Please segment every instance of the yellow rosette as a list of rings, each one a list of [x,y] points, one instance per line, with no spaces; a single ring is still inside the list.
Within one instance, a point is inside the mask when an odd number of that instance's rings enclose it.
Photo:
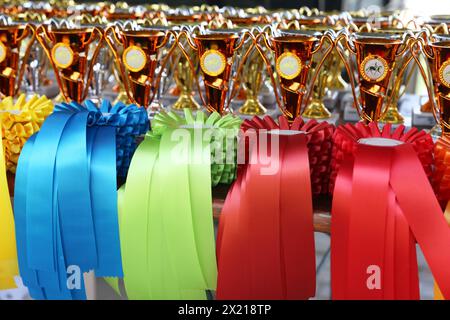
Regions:
[[[3,118],[2,127],[2,136],[5,158],[6,170],[12,173],[15,173],[18,159],[23,146],[29,137],[39,130],[46,117],[52,113],[53,109],[53,103],[45,96],[34,95],[27,100],[24,94],[21,94],[16,101],[11,97],[7,97],[0,102],[0,112]]]

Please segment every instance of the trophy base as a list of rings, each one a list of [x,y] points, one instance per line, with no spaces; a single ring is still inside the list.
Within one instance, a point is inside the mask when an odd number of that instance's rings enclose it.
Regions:
[[[128,94],[127,96],[126,92],[120,91],[116,97],[114,101],[114,105],[115,104],[119,102],[123,102],[121,103],[127,104],[129,103]]]
[[[252,98],[254,99],[247,99],[243,105],[239,110],[239,113],[243,115],[251,115],[249,116],[258,115],[264,115],[267,113],[267,109],[256,99]]]
[[[262,115],[258,115],[259,117],[266,116],[266,115],[271,117],[274,118],[278,117],[281,114],[278,108],[274,106],[275,107],[269,108],[265,108],[267,112]],[[256,115],[250,115],[238,113],[236,113],[240,118],[245,120],[246,119],[250,120]]]
[[[63,95],[61,94],[63,93],[59,93],[56,97],[52,99],[52,100],[55,105],[57,104],[61,104],[59,103],[65,102],[65,99]]]
[[[192,95],[185,94],[181,94],[183,95],[180,95],[176,102],[170,107],[173,110],[182,110],[186,108],[193,110],[197,110],[201,108],[199,104],[197,103]]]
[[[313,100],[305,109],[303,113],[302,112],[302,117],[312,119],[320,120],[324,119],[328,119],[331,117],[331,113],[327,110],[323,102],[317,100]]]
[[[405,121],[404,117],[402,116],[398,110],[399,109],[393,108],[389,108],[379,121],[382,123],[399,124],[403,124]]]

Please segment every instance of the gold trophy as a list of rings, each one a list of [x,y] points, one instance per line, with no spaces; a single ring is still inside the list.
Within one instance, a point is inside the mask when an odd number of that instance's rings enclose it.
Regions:
[[[325,60],[327,59],[334,47],[334,39],[332,34],[328,32],[321,34],[307,34],[303,31],[292,31],[271,37],[266,33],[262,33],[254,38],[255,44],[264,60],[273,84],[277,102],[283,114],[291,121],[302,114],[303,111],[307,111],[307,115],[311,115],[310,110],[316,106],[311,104],[311,98],[314,90],[314,86]],[[261,38],[263,38],[265,46],[273,53],[277,77],[275,80],[271,66],[271,59],[264,54],[261,44]],[[327,49],[323,52],[325,42],[329,43]],[[316,55],[320,52],[320,58],[316,60]],[[310,70],[314,68],[314,72]],[[278,92],[279,86],[280,95]]]
[[[423,35],[428,34],[429,38],[432,35],[448,35],[449,31],[448,24],[450,24],[450,18],[449,16],[445,23],[439,20],[434,20],[430,21],[425,25],[424,26],[425,30],[423,31]],[[428,100],[428,101],[424,103],[421,107],[421,112],[427,112],[431,113],[433,111],[433,107],[431,101]]]
[[[64,100],[68,102],[72,101],[81,102],[86,99],[93,74],[93,68],[103,41],[103,34],[102,30],[96,27],[85,27],[75,28],[57,27],[46,25],[42,25],[37,28],[36,33],[37,38],[44,49],[53,67],[60,90],[60,96],[55,100],[59,101]]]
[[[239,109],[239,113],[245,115],[261,115],[266,114],[267,110],[260,101],[258,96],[264,82],[266,76],[264,68],[264,62],[253,41],[247,41],[243,46],[244,55],[239,59],[236,74],[233,80],[233,87],[230,95],[230,99],[233,99],[237,96],[245,96],[245,100],[243,104]],[[258,26],[251,29],[252,38],[253,38],[263,31],[265,28]],[[243,25],[248,25],[248,21]]]
[[[118,70],[129,100],[131,102],[149,109],[151,113],[159,111],[160,105],[154,101],[159,95],[159,88],[161,77],[167,62],[176,46],[175,38],[170,44],[170,41],[174,34],[169,29],[161,27],[155,28],[148,28],[137,30],[128,30],[117,25],[109,27],[105,30],[105,38],[113,53]],[[169,45],[164,57],[162,57],[163,48]]]
[[[414,59],[418,66],[421,74],[425,81],[427,88],[430,102],[432,107],[432,111],[436,119],[437,124],[441,127],[443,136],[450,136],[450,36],[447,37],[419,38],[410,44],[411,49]],[[426,59],[420,60],[420,53],[426,56]]]
[[[241,80],[245,90],[246,98],[245,102],[239,110],[239,113],[246,115],[264,115],[267,111],[266,109],[259,100],[258,95],[260,91],[265,77],[264,70],[264,62],[256,48],[252,48],[247,60],[244,63],[243,71],[241,76]]]
[[[30,24],[6,24],[4,25],[0,25],[0,95],[2,98],[6,96],[16,96],[21,87],[23,77],[30,53],[31,48],[35,40],[35,28]]]
[[[387,92],[388,99],[386,101],[386,110],[380,118],[379,121],[383,123],[400,124],[404,123],[404,118],[400,113],[398,107],[400,99],[406,91],[406,87],[410,81],[415,71],[413,67],[408,69],[408,67],[413,58],[409,49],[404,54],[402,59],[395,63],[392,73],[393,84]],[[409,37],[411,40],[414,36],[411,31],[401,28],[388,28],[384,29],[376,30],[377,33],[391,35],[393,34],[402,36],[409,33]]]
[[[171,107],[176,110],[181,110],[187,108],[194,110],[200,109],[200,105],[195,100],[193,95],[194,75],[191,71],[190,67],[189,62],[181,52],[178,52],[177,56],[175,60],[174,71],[173,77],[177,87],[179,91],[179,97],[176,102]],[[198,64],[198,60],[195,57],[192,60],[195,66]]]
[[[351,80],[350,81],[352,88],[354,103],[361,119],[366,123],[372,121],[377,122],[383,117],[388,108],[383,108],[390,99],[391,101],[394,90],[391,89],[393,75],[403,74],[407,64],[403,63],[408,49],[409,34],[405,33],[404,35],[355,32],[356,33],[342,33],[336,40],[336,48],[344,63]],[[397,64],[402,64],[398,71],[393,72]],[[356,94],[356,82],[359,89],[359,96]],[[350,56],[345,56],[347,51]],[[356,63],[353,63],[353,55]],[[392,93],[388,97],[388,91]],[[342,44],[342,40],[346,41]]]
[[[197,79],[196,80],[200,96],[203,103],[210,112],[218,111],[221,114],[231,111],[229,107],[230,100],[228,99],[227,105],[225,105],[230,87],[230,80],[232,72],[233,60],[235,52],[241,48],[247,38],[248,32],[238,32],[235,30],[225,30],[211,31],[206,34],[195,34],[183,30],[178,37],[178,44],[184,55],[189,62],[192,71],[195,75],[195,71],[192,60],[184,47],[180,37],[185,34],[189,46],[196,52],[199,58],[200,68],[202,72],[205,89],[206,99],[204,98]]]

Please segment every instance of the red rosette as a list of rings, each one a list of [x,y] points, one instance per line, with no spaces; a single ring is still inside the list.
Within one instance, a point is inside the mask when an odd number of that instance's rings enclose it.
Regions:
[[[430,136],[426,133],[413,128],[406,132],[403,125],[394,130],[387,124],[381,131],[375,123],[369,125],[359,124],[348,124],[337,128],[334,135],[331,186],[333,190],[331,233],[331,265],[332,299],[420,299],[417,259],[416,254],[416,243],[420,246],[430,268],[444,296],[450,299],[450,252],[448,248],[450,241],[450,232],[431,184],[434,145]]]
[[[217,241],[218,272],[217,299],[306,299],[315,295],[315,254],[312,197],[314,188],[316,194],[327,190],[325,186],[328,182],[327,177],[333,127],[327,123],[306,122],[298,118],[290,125],[285,117],[280,117],[278,124],[271,117],[255,118],[243,122],[239,153],[247,157],[239,161],[240,165],[237,178],[227,196],[221,213]],[[313,188],[310,180],[314,179]]]
[[[367,125],[360,123],[353,124],[347,123],[336,128],[334,133],[330,174],[329,193],[333,193],[336,177],[340,167],[345,158],[347,162],[354,158],[355,149],[359,139],[365,138],[376,137],[389,138],[412,144],[413,147],[417,154],[430,181],[433,177],[433,152],[434,144],[430,135],[423,130],[419,130],[416,128],[412,128],[405,133],[406,127],[402,125],[393,130],[391,124],[385,124],[381,131],[375,123],[371,123]]]
[[[444,136],[439,138],[436,142],[434,149],[435,166],[435,170],[433,176],[433,185],[437,196],[440,201],[444,202],[444,206],[449,199],[450,201],[450,138]]]
[[[330,165],[331,159],[332,139],[335,126],[325,121],[319,122],[313,119],[306,122],[299,116],[291,123],[283,116],[278,117],[278,124],[271,116],[266,116],[262,118],[255,116],[250,120],[246,118],[241,125],[241,130],[245,132],[250,129],[259,130],[257,129],[274,130],[292,130],[306,132],[311,179],[312,193],[314,196],[322,194],[327,194],[329,189]],[[248,143],[245,148],[248,149]]]

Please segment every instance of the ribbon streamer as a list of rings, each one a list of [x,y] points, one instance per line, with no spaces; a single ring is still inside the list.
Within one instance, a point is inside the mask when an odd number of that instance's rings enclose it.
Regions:
[[[185,121],[173,113],[156,115],[156,121],[152,125],[153,130],[139,146],[132,160],[123,195],[120,195],[120,232],[124,274],[124,283],[128,298],[133,299],[206,299],[205,289],[215,289],[217,273],[214,238],[211,185],[211,144],[212,136],[220,136],[220,128],[213,125],[231,119],[227,116],[224,120],[214,113],[207,120],[204,113],[198,111],[195,118],[187,118],[193,114],[188,113]],[[169,118],[174,120],[167,126]]]
[[[211,174],[212,186],[216,186],[220,183],[225,184],[231,184],[236,178],[236,169],[237,153],[236,146],[237,137],[242,120],[238,117],[228,114],[222,117],[217,112],[211,113],[208,118],[202,111],[196,119],[190,109],[184,109],[184,118],[176,113],[171,111],[167,113],[163,111],[157,114],[152,121],[152,134],[157,135],[162,135],[166,130],[194,124],[214,128],[214,134],[210,143],[211,147],[211,157],[212,161],[211,168]]]
[[[6,175],[6,171],[4,151],[5,145],[0,146],[0,290],[8,289],[16,287],[14,276],[18,275],[17,255],[16,251],[15,242],[14,221]],[[0,131],[0,141],[3,142],[2,135],[2,131]],[[2,123],[2,116],[0,113],[0,127]]]
[[[332,299],[420,299],[415,245],[416,241],[420,246],[433,274],[443,290],[444,296],[450,297],[450,272],[448,268],[450,261],[450,252],[446,249],[450,241],[450,232],[429,182],[433,145],[431,137],[423,131],[412,129],[405,133],[405,129],[402,125],[393,131],[388,124],[380,131],[375,123],[367,126],[361,124],[353,125],[348,124],[337,128],[334,136],[333,165],[339,168],[334,188],[331,231],[332,235],[331,260]],[[385,138],[404,142],[397,146],[377,146],[358,143],[361,138]]]
[[[23,148],[17,169],[14,201],[19,267],[24,284],[29,288],[31,296],[38,299],[85,299],[83,273],[94,269],[97,276],[122,276],[117,207],[116,174],[118,167],[123,168],[116,155],[117,137],[123,131],[136,133],[143,129],[121,127],[133,123],[138,127],[137,120],[121,121],[125,119],[134,119],[136,115],[128,115],[125,107],[122,114],[113,119],[115,112],[105,113],[100,110],[90,110],[94,105],[86,101],[88,108],[75,103],[58,105],[42,126],[41,130],[30,138]],[[110,106],[109,102],[103,102],[102,106]]]
[[[327,135],[331,136],[332,128],[327,122],[318,123],[313,120],[306,123],[298,117],[291,126],[285,117],[279,117],[279,125],[271,118],[267,116],[262,119],[255,117],[251,120],[245,120],[242,125],[244,136],[240,138],[246,163],[238,170],[238,177],[228,194],[221,213],[217,244],[218,266],[218,278],[217,299],[306,299],[315,295],[315,261],[310,160],[310,152],[316,158],[321,149],[316,147]],[[315,192],[320,193],[322,189],[322,182],[315,181]]]
[[[0,103],[0,113],[3,113],[3,121],[2,125],[3,139],[3,143],[5,150],[6,168],[10,173],[15,173],[18,159],[22,148],[28,138],[38,131],[45,119],[53,110],[53,105],[51,101],[44,96],[33,95],[27,101],[25,94],[21,94],[14,103],[13,97],[5,97]]]

